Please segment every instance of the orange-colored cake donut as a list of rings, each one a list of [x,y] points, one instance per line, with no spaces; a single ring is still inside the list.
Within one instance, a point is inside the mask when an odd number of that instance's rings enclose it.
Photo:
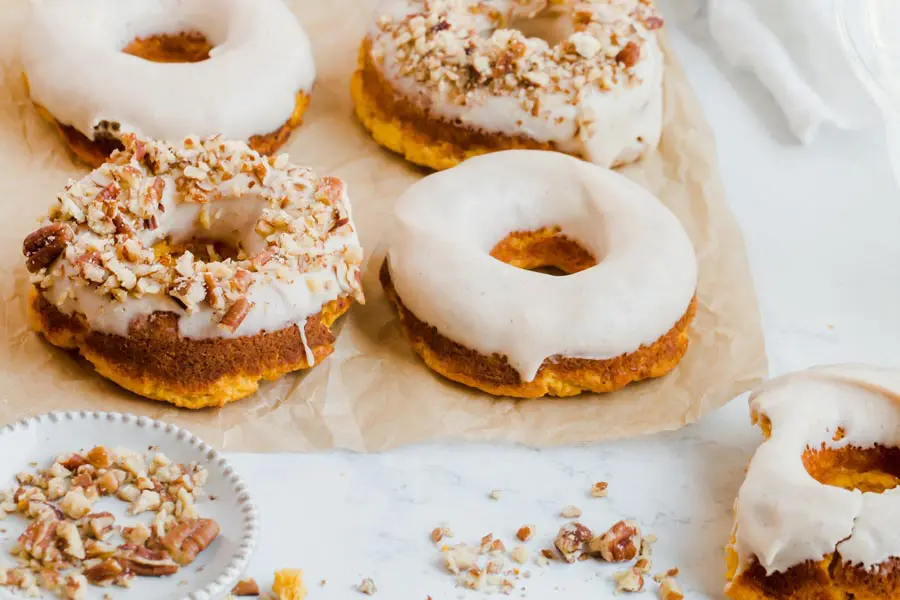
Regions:
[[[394,0],[383,2],[376,22],[362,44],[351,90],[358,117],[377,142],[417,164],[435,169],[449,168],[470,157],[489,152],[510,149],[539,149],[565,152],[605,166],[623,165],[637,160],[658,144],[662,122],[663,59],[655,33],[664,24],[651,0]],[[530,29],[537,23],[548,25],[547,36],[561,40],[553,43],[516,28],[519,23]]]
[[[688,348],[690,324],[696,309],[697,264],[691,243],[676,217],[646,191],[619,174],[559,153],[517,150],[479,156],[417,182],[399,199],[387,257],[379,272],[386,295],[398,311],[400,326],[413,349],[430,368],[447,378],[492,394],[527,398],[613,391],[638,380],[666,375],[678,364]],[[550,266],[567,274],[559,278],[534,270]]]
[[[858,366],[835,366],[814,369],[775,379],[750,396],[751,417],[767,438],[753,457],[735,505],[736,523],[727,551],[728,579],[725,596],[734,600],[900,600],[900,472],[900,370]]]
[[[289,10],[280,0],[198,0],[188,3],[169,0],[120,3],[114,0],[85,0],[81,2],[50,0],[36,5],[25,33],[23,55],[26,82],[33,102],[42,118],[51,123],[76,156],[96,168],[115,150],[122,148],[121,136],[128,133],[159,139],[177,140],[193,134],[206,135],[221,134],[227,138],[246,141],[252,149],[267,155],[285,143],[292,130],[301,124],[316,76],[309,40]]]
[[[35,327],[54,345],[78,351],[104,376],[135,393],[189,408],[217,407],[255,392],[261,379],[274,379],[288,372],[314,366],[332,352],[334,339],[330,326],[356,300],[363,302],[359,271],[362,255],[344,183],[333,177],[318,178],[308,169],[288,164],[286,154],[266,159],[241,142],[188,138],[179,145],[125,137],[125,150],[114,152],[109,161],[62,192],[44,224],[24,240],[24,254],[35,288],[30,308]]]

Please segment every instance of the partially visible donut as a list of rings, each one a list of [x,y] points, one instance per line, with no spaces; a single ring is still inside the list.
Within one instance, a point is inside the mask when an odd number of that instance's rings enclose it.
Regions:
[[[274,379],[290,371],[312,367],[333,352],[332,323],[350,307],[351,300],[364,301],[359,276],[362,256],[344,183],[333,177],[317,178],[310,170],[288,164],[286,155],[264,158],[241,142],[188,138],[180,145],[123,137],[125,147],[92,173],[67,185],[43,225],[24,240],[24,252],[35,290],[31,305],[34,326],[54,345],[79,351],[101,374],[137,394],[189,408],[219,406],[255,392],[261,379]]]
[[[632,163],[658,144],[662,125],[663,56],[657,43],[657,31],[664,23],[650,0],[383,0],[378,19],[361,46],[358,69],[352,80],[352,92],[358,117],[377,142],[417,164],[435,169],[449,168],[471,156],[504,149],[538,149],[563,151],[606,167]],[[561,41],[554,44],[512,28],[518,19],[555,18],[552,27]]]
[[[794,600],[819,599],[900,600],[900,443],[900,369],[858,365],[839,365],[817,368],[776,378],[750,395],[751,421],[760,427],[766,439],[755,452],[735,503],[735,527],[726,555],[728,566],[726,596],[733,600]]]
[[[411,345],[429,367],[445,377],[495,395],[519,397],[570,396],[586,391],[610,392],[638,380],[664,375],[676,367],[688,348],[690,324],[696,308],[697,264],[691,242],[677,218],[649,192],[617,173],[559,153],[515,150],[471,158],[458,167],[423,178],[406,191],[397,202],[387,257],[381,271],[381,281],[400,318],[400,326]],[[568,274],[559,278],[532,270],[552,266]]]
[[[41,116],[56,127],[64,141],[80,159],[96,168],[115,149],[122,148],[121,135],[128,133],[156,139],[179,140],[195,134],[201,137],[220,134],[227,139],[247,141],[254,150],[267,154],[276,151],[301,122],[316,76],[310,41],[292,13],[281,0],[84,0],[45,0],[32,5],[32,14],[23,38],[23,64],[31,98]]]

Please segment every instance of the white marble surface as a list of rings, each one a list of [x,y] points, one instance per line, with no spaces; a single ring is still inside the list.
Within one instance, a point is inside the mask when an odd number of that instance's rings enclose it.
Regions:
[[[722,598],[724,571],[722,551],[731,527],[731,508],[748,460],[761,438],[749,424],[745,400],[741,398],[695,425],[675,433],[612,444],[541,451],[509,446],[421,446],[369,457],[339,453],[285,456],[230,455],[252,486],[264,519],[262,542],[250,572],[268,586],[274,569],[287,566],[304,568],[311,590],[309,598],[360,598],[354,587],[364,577],[373,577],[379,589],[377,597],[400,600],[478,597],[476,593],[457,588],[440,566],[439,553],[427,538],[432,528],[446,521],[457,534],[455,541],[474,543],[489,531],[509,542],[519,525],[535,522],[539,533],[531,548],[547,547],[564,519],[558,516],[561,507],[572,503],[584,509],[583,523],[601,529],[621,518],[634,518],[660,538],[654,553],[654,572],[677,565],[688,599]],[[669,2],[670,35],[717,135],[722,173],[733,209],[743,226],[759,296],[773,375],[819,363],[847,361],[900,364],[900,309],[900,195],[892,178],[882,130],[851,133],[825,129],[810,147],[793,144],[775,104],[749,76],[732,72],[718,60],[704,28],[683,3]],[[530,568],[532,575],[514,595],[545,599],[613,597],[612,566],[591,562]],[[586,491],[598,479],[611,483],[608,499],[591,499]],[[498,502],[487,498],[493,488],[504,491]],[[641,597],[654,597],[655,585]]]

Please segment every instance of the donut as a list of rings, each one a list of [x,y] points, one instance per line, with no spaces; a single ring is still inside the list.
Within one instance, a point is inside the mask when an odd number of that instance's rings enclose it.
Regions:
[[[677,218],[650,193],[620,174],[560,153],[529,150],[509,150],[473,158],[452,169],[422,178],[399,198],[380,278],[388,298],[398,312],[400,326],[413,350],[420,355],[428,367],[447,378],[491,394],[516,397],[569,396],[586,391],[609,392],[641,379],[663,376],[674,368],[687,350],[689,329],[696,307],[697,263],[691,242]],[[539,270],[549,267],[567,275],[557,276]]]
[[[735,528],[726,553],[728,568],[727,597],[733,600],[784,600],[827,599],[888,600],[900,598],[900,457],[900,370],[849,365],[818,368],[777,378],[750,395],[751,422],[759,426],[766,438],[752,459],[735,504]]]
[[[78,351],[103,376],[139,395],[193,409],[222,405],[254,393],[261,379],[275,379],[291,371],[313,367],[332,352],[335,339],[330,326],[355,301],[364,302],[360,281],[361,251],[344,182],[331,176],[318,178],[308,169],[289,164],[286,155],[264,158],[241,142],[191,137],[176,145],[124,135],[124,149],[81,180],[70,182],[39,229],[25,237],[23,248],[33,287],[29,313],[36,329],[53,345]]]
[[[358,65],[350,87],[359,119],[379,144],[404,156],[410,162],[437,170],[449,168],[472,156],[505,149],[540,149],[564,152],[607,167],[633,163],[659,144],[662,124],[663,57],[657,41],[657,30],[664,25],[651,0],[388,0],[383,2],[376,22],[361,44]],[[513,28],[520,22],[529,27],[549,29],[548,35],[561,40],[553,44]]]
[[[121,136],[128,133],[156,139],[180,140],[190,135],[209,136],[220,134],[227,139],[247,141],[253,150],[270,155],[287,141],[292,129],[300,125],[316,77],[310,40],[282,0],[69,0],[44,0],[32,4],[32,14],[24,33],[23,50],[24,73],[31,99],[40,115],[58,131],[62,139],[78,158],[96,168],[116,149],[122,148]]]

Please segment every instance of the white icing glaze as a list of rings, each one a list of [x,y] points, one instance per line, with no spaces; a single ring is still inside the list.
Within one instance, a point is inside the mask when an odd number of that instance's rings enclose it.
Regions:
[[[636,160],[647,147],[657,147],[662,127],[662,92],[664,61],[655,33],[646,31],[640,59],[633,69],[633,78],[604,90],[588,85],[572,91],[539,93],[540,111],[537,115],[522,105],[520,97],[494,94],[480,87],[470,91],[464,104],[446,94],[436,93],[411,76],[402,74],[391,34],[372,30],[372,54],[382,57],[380,68],[392,87],[414,102],[426,107],[431,115],[474,129],[514,136],[523,135],[540,143],[553,142],[560,151],[576,154],[596,164],[607,167]],[[384,0],[379,14],[399,15],[424,11],[420,0]],[[524,18],[546,2],[541,1],[521,5],[513,0],[497,0],[492,5],[502,12],[510,11]],[[557,26],[563,38],[572,33],[570,14],[566,13],[557,18]],[[491,34],[487,21],[485,35]],[[609,60],[603,55],[598,60]]]
[[[291,12],[280,0],[35,0],[23,42],[23,60],[32,99],[46,108],[58,121],[72,126],[92,140],[100,120],[120,123],[122,131],[156,139],[179,140],[189,135],[209,136],[220,132],[226,139],[247,140],[250,136],[273,132],[292,116],[297,91],[310,91],[315,79],[315,68],[309,39]],[[193,30],[203,32],[214,46],[208,59],[197,63],[165,64],[150,62],[119,51],[135,38]]]
[[[879,494],[824,485],[812,478],[802,463],[802,454],[808,448],[854,446],[864,448],[876,445],[900,446],[900,370],[858,366],[836,366],[815,369],[777,378],[754,393],[749,400],[754,417],[765,416],[771,421],[772,432],[753,457],[736,503],[736,546],[742,570],[755,557],[768,573],[783,571],[809,560],[819,561],[837,549],[843,560],[870,568],[900,554],[900,487]],[[835,443],[833,437],[840,426],[845,436]]]
[[[525,382],[533,380],[544,359],[556,355],[596,359],[611,359],[657,341],[684,315],[696,291],[697,265],[692,245],[678,219],[650,193],[619,174],[560,153],[533,151],[506,151],[473,158],[452,169],[426,177],[409,188],[398,200],[388,256],[393,285],[407,309],[450,339],[483,354],[504,354]],[[489,256],[493,247],[511,232],[556,226],[598,258],[598,265],[572,275],[558,277],[511,267]]]

